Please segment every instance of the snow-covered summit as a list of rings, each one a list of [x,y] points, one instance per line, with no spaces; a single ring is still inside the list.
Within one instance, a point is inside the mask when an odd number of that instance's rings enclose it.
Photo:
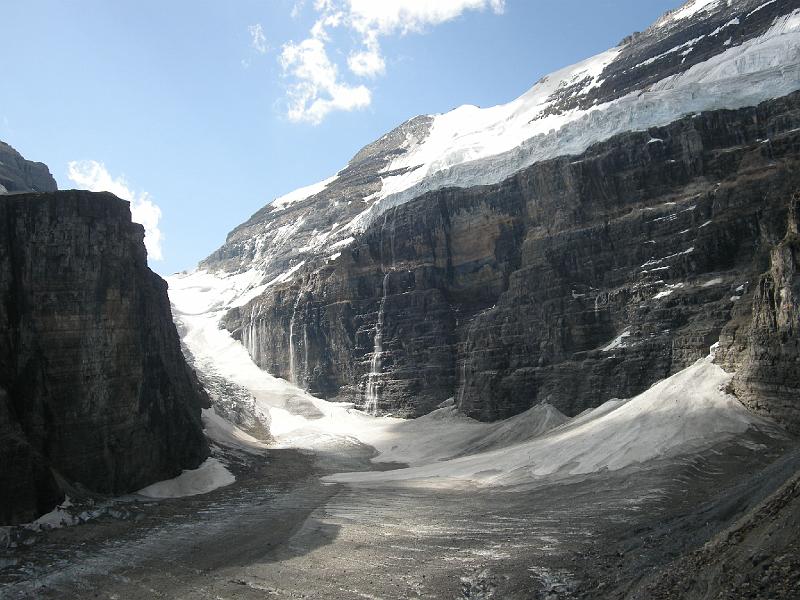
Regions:
[[[428,136],[409,144],[406,151],[389,164],[377,202],[351,223],[351,228],[361,230],[381,211],[430,191],[450,186],[467,187],[496,183],[531,164],[562,155],[576,154],[619,133],[665,125],[685,115],[706,110],[741,108],[800,89],[800,8],[773,16],[766,28],[734,45],[733,40],[757,22],[767,26],[764,18],[771,6],[787,8],[790,2],[767,2],[745,11],[752,4],[745,1],[722,3],[694,0],[669,17],[686,24],[677,32],[664,32],[655,27],[632,41],[545,77],[526,93],[509,103],[485,109],[467,105],[434,117]]]

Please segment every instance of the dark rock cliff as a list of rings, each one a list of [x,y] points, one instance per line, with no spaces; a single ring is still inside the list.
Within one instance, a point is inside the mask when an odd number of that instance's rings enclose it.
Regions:
[[[50,509],[71,488],[103,493],[129,492],[199,465],[208,453],[200,419],[200,409],[208,400],[183,358],[168,299],[166,283],[147,268],[142,226],[132,223],[128,203],[106,193],[67,191],[37,194],[18,194],[0,197],[0,463],[0,524],[27,521]]]
[[[720,339],[721,362],[736,371],[732,384],[732,391],[752,410],[770,416],[786,425],[789,430],[800,435],[800,236],[797,231],[800,224],[800,194],[795,194],[788,203],[788,224],[785,237],[771,250],[768,270],[755,280],[751,297],[736,313]]]
[[[615,396],[628,397],[705,355],[739,306],[746,308],[786,229],[787,200],[800,185],[800,95],[795,94],[751,108],[715,111],[687,117],[665,127],[620,135],[581,154],[539,163],[494,186],[434,191],[389,211],[339,254],[305,263],[290,282],[271,286],[262,296],[230,312],[225,322],[263,369],[292,380],[318,394],[405,415],[421,415],[452,395],[466,414],[486,420],[508,417],[545,399],[570,416]]]
[[[14,148],[4,142],[0,141],[0,194],[31,191],[46,192],[57,190],[57,185],[48,168],[45,164],[24,159]]]

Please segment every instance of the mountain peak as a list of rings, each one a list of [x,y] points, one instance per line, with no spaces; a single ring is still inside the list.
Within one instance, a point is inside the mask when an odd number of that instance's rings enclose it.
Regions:
[[[0,141],[0,194],[26,192],[48,192],[57,190],[57,185],[48,168],[44,163],[26,160],[20,153],[7,143]]]

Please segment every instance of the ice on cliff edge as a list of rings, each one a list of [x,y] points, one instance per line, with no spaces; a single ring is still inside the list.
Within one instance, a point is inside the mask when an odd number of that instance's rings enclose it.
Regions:
[[[580,154],[594,144],[622,133],[666,125],[686,115],[711,110],[740,108],[785,95],[800,89],[800,8],[777,18],[767,32],[738,46],[731,47],[682,73],[664,78],[643,90],[589,108],[549,112],[554,106],[553,94],[557,89],[582,81],[588,82],[575,95],[584,94],[601,81],[603,71],[619,54],[620,48],[613,49],[548,76],[520,97],[507,104],[483,109],[472,106],[463,106],[445,114],[435,115],[430,132],[423,140],[409,140],[407,151],[392,161],[385,171],[395,174],[385,177],[377,201],[350,223],[350,230],[362,230],[388,208],[408,201],[426,192],[450,186],[469,187],[497,183],[532,164],[560,156]],[[720,30],[703,36],[723,36],[725,32]]]
[[[690,42],[696,43],[707,37],[720,40],[721,52],[681,73],[669,76],[622,97],[586,108],[559,109],[565,89],[570,89],[570,99],[583,96],[602,84],[604,72],[619,56],[625,46],[617,47],[547,76],[522,95],[509,103],[486,108],[464,105],[446,113],[433,115],[430,130],[420,138],[408,134],[404,150],[385,167],[381,190],[369,198],[368,207],[337,232],[337,239],[363,230],[387,209],[418,197],[426,192],[448,187],[469,187],[496,183],[533,164],[560,156],[580,154],[594,144],[622,133],[666,125],[686,115],[710,110],[742,108],[800,90],[800,8],[790,13],[777,18],[764,34],[736,46],[726,45],[731,31],[740,24],[737,19]],[[660,19],[654,27],[672,26],[719,8],[722,3],[697,0]],[[274,210],[284,210],[293,203],[319,193],[337,177],[333,176],[325,181],[292,192],[271,203]],[[648,60],[655,61],[675,51],[690,52],[693,44],[682,43],[672,50]]]

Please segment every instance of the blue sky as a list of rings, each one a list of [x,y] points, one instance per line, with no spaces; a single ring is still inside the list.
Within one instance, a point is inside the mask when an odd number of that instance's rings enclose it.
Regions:
[[[446,111],[465,103],[487,106],[512,100],[546,74],[616,45],[626,34],[645,28],[662,13],[680,4],[680,0],[393,0],[168,0],[0,0],[0,67],[4,88],[0,98],[0,136],[30,159],[48,163],[61,188],[100,186],[132,198],[139,216],[152,231],[159,230],[161,260],[151,260],[151,268],[163,274],[192,267],[224,242],[226,233],[276,196],[335,174],[358,149],[413,115]],[[159,253],[152,238],[151,259]]]

